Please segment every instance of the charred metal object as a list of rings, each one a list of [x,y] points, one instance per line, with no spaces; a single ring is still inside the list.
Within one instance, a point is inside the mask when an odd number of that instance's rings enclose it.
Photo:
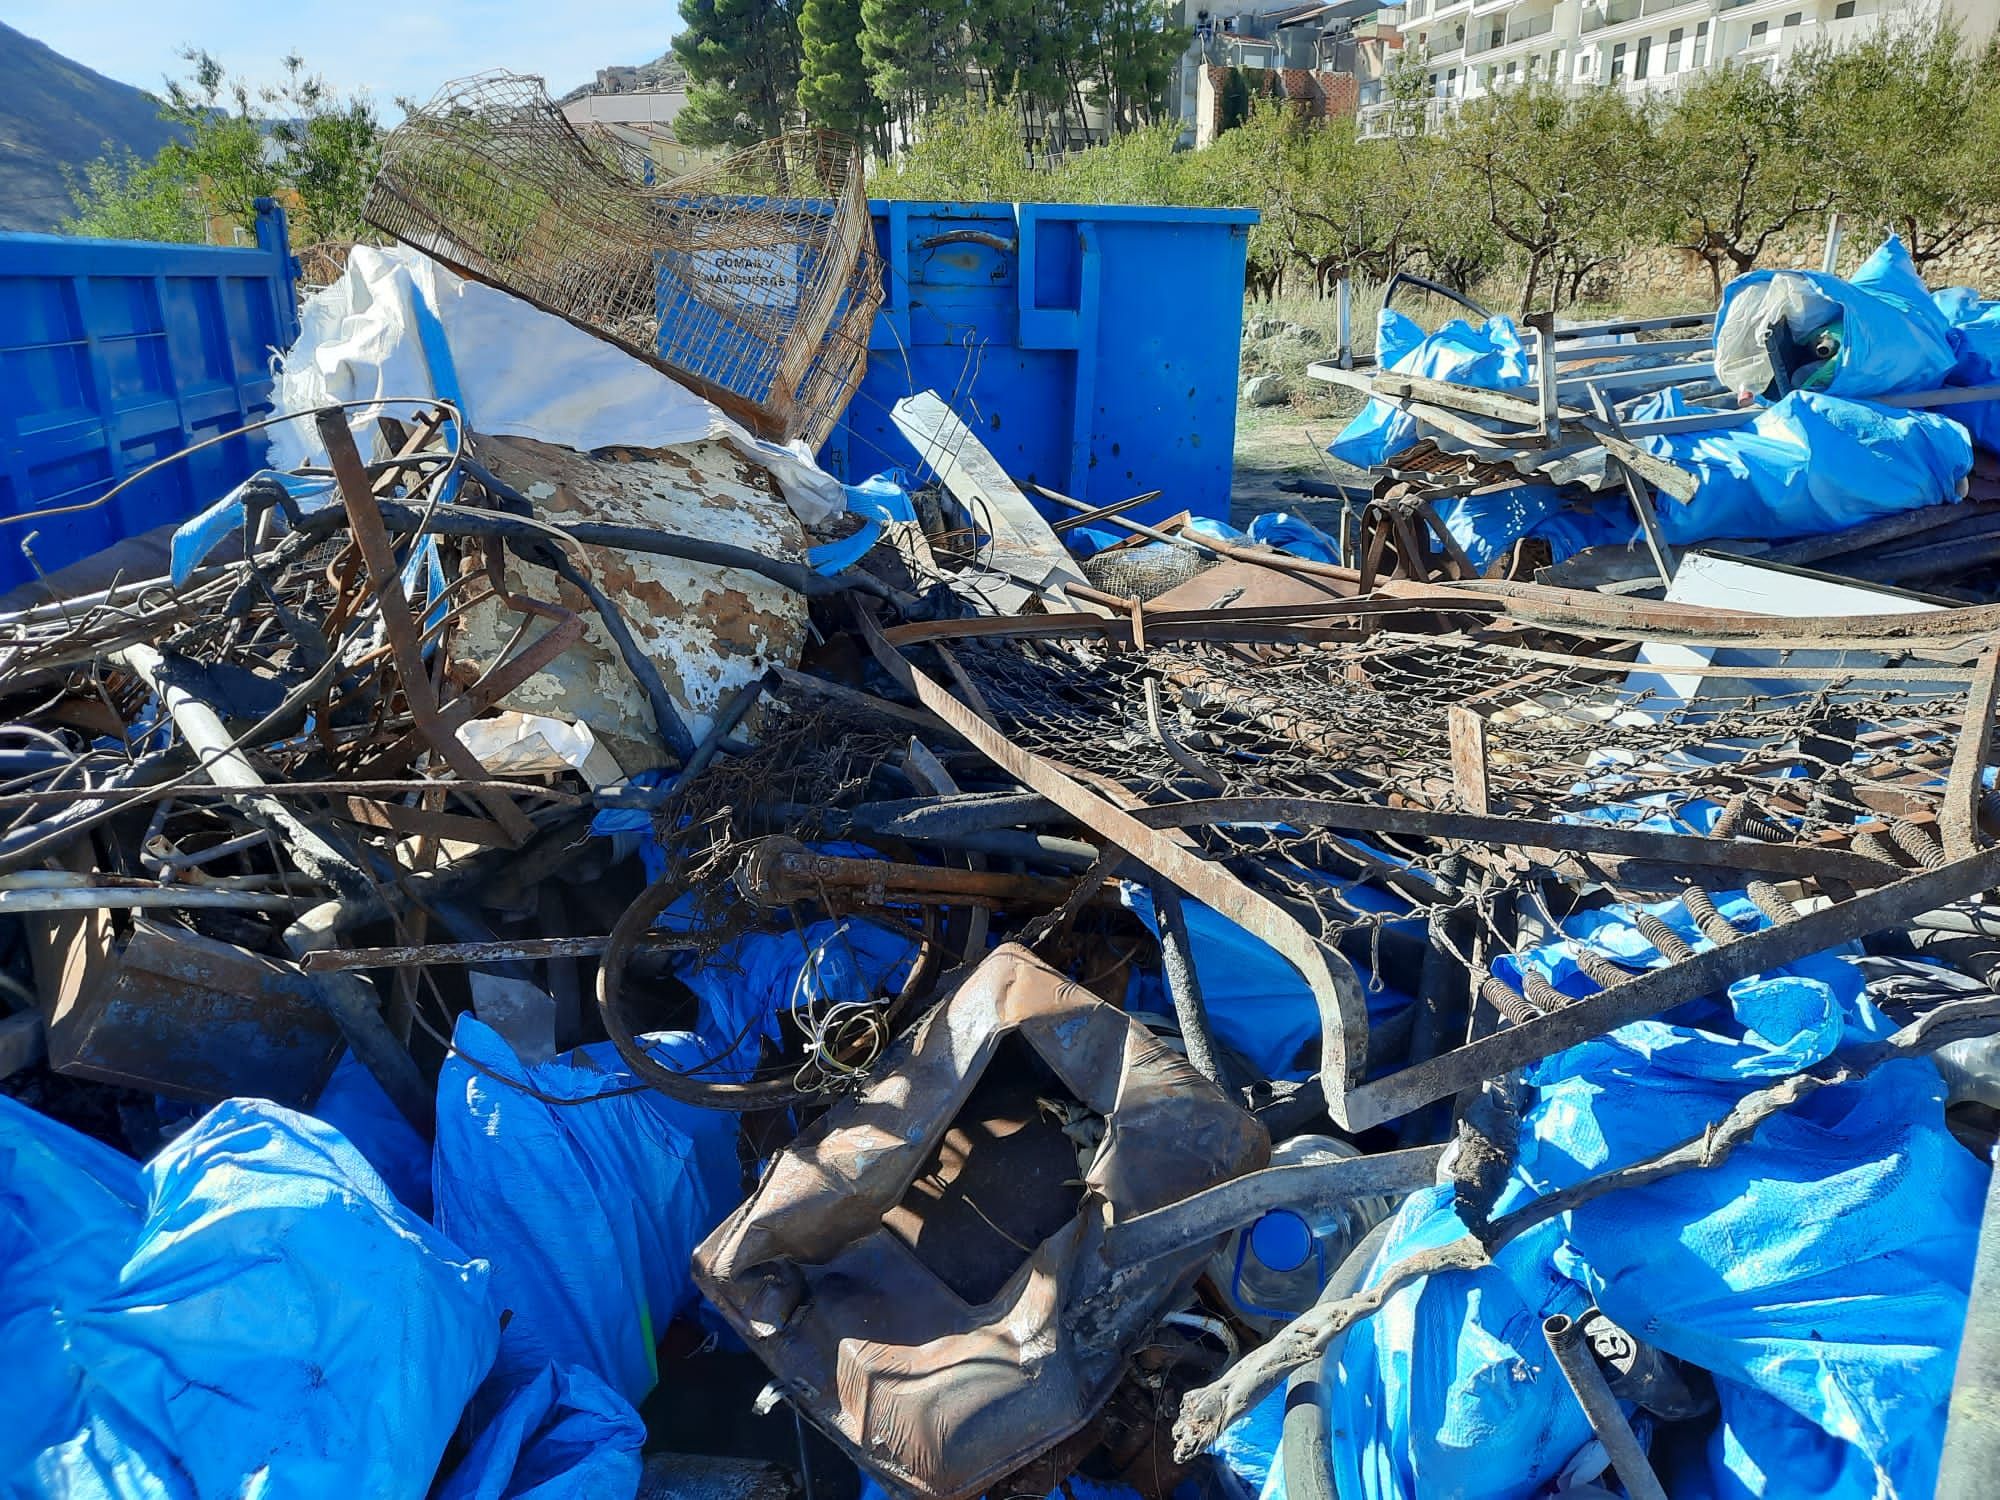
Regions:
[[[1105,1297],[1118,1267],[1105,1257],[1114,1224],[1167,1206],[1264,1165],[1270,1149],[1264,1129],[1137,1023],[1011,944],[996,951],[885,1058],[862,1093],[837,1105],[779,1155],[755,1194],[695,1252],[696,1279],[802,1410],[869,1469],[911,1494],[953,1500],[982,1493],[1085,1427],[1119,1382],[1134,1346],[1186,1295],[1214,1241],[1150,1261],[1146,1275]]]

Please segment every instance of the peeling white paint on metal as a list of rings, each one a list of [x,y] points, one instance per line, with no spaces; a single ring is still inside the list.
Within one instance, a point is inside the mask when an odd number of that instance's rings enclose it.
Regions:
[[[477,444],[482,461],[533,501],[548,519],[656,526],[673,533],[732,544],[777,559],[803,560],[807,540],[798,522],[759,468],[719,442],[594,457],[523,438],[482,438]],[[616,549],[584,548],[593,578],[619,605],[633,636],[652,659],[696,740],[706,734],[721,703],[773,663],[796,666],[806,627],[805,598],[759,575]],[[586,638],[504,700],[508,706],[587,722],[629,774],[664,760],[646,697],[587,602],[548,571],[507,558],[508,588],[563,605],[586,617]],[[483,661],[497,655],[520,622],[516,613],[491,600],[467,612],[462,648]]]

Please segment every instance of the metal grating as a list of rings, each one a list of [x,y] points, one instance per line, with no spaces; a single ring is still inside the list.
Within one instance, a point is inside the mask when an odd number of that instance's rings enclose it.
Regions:
[[[364,214],[369,223],[469,276],[494,284],[609,340],[687,384],[769,437],[818,445],[831,430],[860,380],[882,284],[860,165],[851,143],[832,133],[797,130],[685,176],[663,181],[644,150],[606,135],[584,136],[564,118],[538,78],[492,72],[447,85],[391,134]]]
[[[1377,608],[1376,620],[1147,619],[1142,643],[1098,626],[974,630],[951,644],[986,719],[968,724],[927,680],[919,698],[1046,796],[1103,799],[1202,859],[1208,871],[1182,888],[1232,912],[1295,962],[1347,1039],[1323,1079],[1335,1117],[1356,1126],[1384,1119],[1631,1019],[1722,988],[1742,964],[1813,938],[1821,948],[1968,893],[1993,876],[1994,851],[1980,848],[1997,658],[1949,648],[1912,663],[1903,654],[1853,650],[1776,621],[1769,637],[1647,647],[1499,626],[1461,632],[1430,611]],[[1449,955],[1479,1001],[1433,1055],[1389,1076],[1369,1076],[1404,1053],[1403,1038],[1373,1034],[1354,965],[1371,969],[1384,941],[1417,942]],[[1674,907],[1657,952],[1615,962],[1564,936],[1565,919],[1617,902],[1651,934]],[[1561,943],[1578,973],[1558,989],[1525,955]],[[895,632],[906,650],[950,633],[941,626]]]

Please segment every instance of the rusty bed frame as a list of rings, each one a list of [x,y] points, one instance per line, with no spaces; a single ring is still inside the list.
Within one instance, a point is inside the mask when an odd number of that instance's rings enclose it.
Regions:
[[[1373,597],[1300,606],[1018,617],[865,628],[878,660],[928,709],[1003,770],[1133,860],[1257,935],[1301,973],[1322,1015],[1321,1083],[1331,1118],[1350,1131],[1385,1122],[1626,1023],[1724,989],[1735,980],[1897,925],[2000,884],[2000,853],[1980,833],[2000,665],[2000,606],[1917,614],[1786,621],[1521,585],[1390,586]],[[1454,1044],[1384,1072],[1372,1042],[1363,980],[1333,940],[1340,926],[1268,872],[1295,862],[1299,839],[1326,850],[1328,837],[1415,849],[1419,880],[1470,872],[1457,900],[1432,900],[1426,939],[1466,964],[1488,1013]],[[1658,935],[1665,963],[1633,972],[1580,950],[1594,993],[1562,994],[1524,971],[1523,994],[1451,944],[1451,919],[1537,869],[1602,885],[1621,900],[1679,891],[1708,945]],[[1370,663],[1482,662],[1486,686],[1468,702],[1446,701],[1463,683],[1444,673],[1434,699],[1381,696],[1383,741],[1343,747],[1340,735],[1366,716]],[[1671,824],[1691,805],[1722,810],[1704,831],[1575,820],[1619,790],[1663,785]],[[1743,878],[1767,925],[1747,932],[1717,914],[1709,886]],[[1703,679],[1704,690],[1646,708],[1639,678]],[[1698,666],[1640,658],[1638,644],[1707,651]],[[1596,762],[1623,737],[1640,748],[1601,785]],[[1386,742],[1417,749],[1394,768],[1354,757]],[[917,661],[941,644],[955,693]],[[1753,651],[1770,664],[1712,664],[1715,652]],[[1125,702],[1093,700],[1091,683],[1124,684]],[[1557,751],[1536,762],[1538,726],[1552,726]],[[1314,719],[1314,702],[1338,704],[1345,721]],[[1263,677],[1284,691],[1245,696]]]

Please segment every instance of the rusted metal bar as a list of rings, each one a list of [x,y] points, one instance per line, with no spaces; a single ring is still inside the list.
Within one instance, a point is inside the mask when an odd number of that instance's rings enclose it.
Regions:
[[[348,514],[350,528],[366,564],[398,670],[403,691],[419,731],[434,752],[458,775],[476,781],[486,774],[473,755],[440,720],[439,705],[423,663],[421,637],[402,586],[392,544],[342,409],[330,406],[318,412],[314,420]],[[535,832],[532,824],[509,799],[492,793],[474,793],[480,803],[518,846]]]
[[[1471,814],[1485,816],[1489,813],[1484,724],[1478,713],[1461,703],[1448,709],[1449,745],[1454,784],[1465,809]]]
[[[1392,833],[1434,839],[1603,856],[1803,878],[1839,877],[1861,885],[1878,884],[1901,875],[1901,868],[1833,847],[1682,835],[1601,823],[1571,823],[1300,797],[1254,796],[1202,799],[1135,809],[1132,816],[1151,827],[1194,827],[1214,824],[1275,822],[1356,832]]]
[[[336,948],[312,951],[304,956],[299,965],[306,973],[324,973],[363,969],[419,967],[434,964],[472,964],[530,962],[553,958],[588,957],[601,953],[609,940],[609,936],[574,936],[568,937],[434,943],[358,948]]]
[[[818,854],[788,836],[763,839],[747,855],[735,881],[750,900],[777,909],[799,901],[810,901],[823,892],[857,894],[873,906],[905,900],[980,906],[1003,910],[1022,905],[1060,906],[1071,896],[1075,883],[1064,879]]]
[[[1940,829],[1946,854],[1959,860],[1973,853],[1979,845],[1979,813],[1985,790],[1984,781],[1989,764],[1996,701],[2000,701],[2000,646],[1985,652],[1976,664],[1939,816]]]

